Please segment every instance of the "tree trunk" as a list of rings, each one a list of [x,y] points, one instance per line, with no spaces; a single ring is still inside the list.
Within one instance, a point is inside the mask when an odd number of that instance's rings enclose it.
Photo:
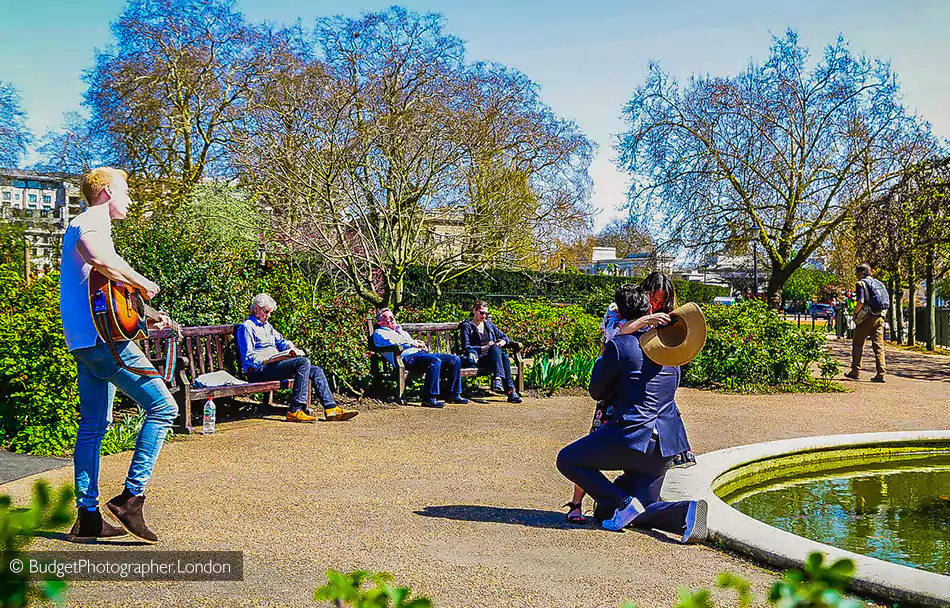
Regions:
[[[773,261],[773,267],[770,275],[766,292],[768,302],[771,308],[775,310],[781,309],[782,301],[782,292],[784,285],[791,274],[787,269],[776,269]]]
[[[892,297],[894,303],[897,328],[897,340],[898,344],[904,344],[905,334],[903,319],[903,313],[902,296],[903,292],[900,271],[900,267],[898,264],[894,279],[894,291]]]
[[[913,256],[908,256],[908,285],[909,289],[908,320],[908,337],[907,344],[911,346],[916,345],[916,303],[915,299],[916,287],[916,281],[914,261]]]
[[[899,337],[897,333],[896,314],[895,279],[893,275],[889,279],[886,284],[890,297],[890,305],[887,311],[887,322],[891,329],[890,335],[892,341],[897,341],[899,344]]]
[[[927,252],[925,265],[926,295],[926,305],[925,325],[926,347],[928,351],[935,351],[936,325],[936,309],[935,294],[936,290],[935,281],[935,249],[932,244]]]

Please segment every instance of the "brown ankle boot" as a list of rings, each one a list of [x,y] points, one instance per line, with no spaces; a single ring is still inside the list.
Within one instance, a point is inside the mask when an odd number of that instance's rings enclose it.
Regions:
[[[101,513],[98,509],[91,511],[81,507],[78,510],[78,514],[76,522],[67,536],[67,540],[71,542],[89,542],[101,539],[127,536],[127,532],[121,528],[114,526],[103,520]]]
[[[122,493],[109,501],[106,506],[110,513],[130,535],[144,542],[151,544],[158,542],[158,536],[145,525],[143,510],[145,495],[133,495],[127,488]]]

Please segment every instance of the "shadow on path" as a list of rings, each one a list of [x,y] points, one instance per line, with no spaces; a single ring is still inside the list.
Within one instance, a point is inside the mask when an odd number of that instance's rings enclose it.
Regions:
[[[938,355],[926,355],[893,347],[888,347],[885,352],[887,373],[894,376],[919,380],[945,382],[950,382],[950,357]],[[851,340],[829,340],[828,344],[831,352],[842,362],[843,371],[848,371],[851,359]],[[870,379],[874,372],[874,359],[869,340],[865,345],[862,361],[862,380]]]
[[[511,508],[468,505],[444,505],[426,507],[422,510],[413,512],[422,516],[455,520],[520,525],[537,528],[569,530],[600,529],[598,521],[588,516],[585,525],[570,524],[565,521],[563,513],[533,509]],[[647,529],[627,528],[623,533],[638,533],[647,535],[661,542],[675,544],[681,544],[663,532]],[[604,534],[616,534],[618,533],[601,530]]]
[[[455,520],[520,525],[537,528],[558,529],[570,530],[585,527],[569,524],[564,520],[564,513],[534,509],[512,508],[470,505],[443,505],[426,507],[414,513],[421,516]],[[593,525],[593,520],[588,519],[589,526]]]

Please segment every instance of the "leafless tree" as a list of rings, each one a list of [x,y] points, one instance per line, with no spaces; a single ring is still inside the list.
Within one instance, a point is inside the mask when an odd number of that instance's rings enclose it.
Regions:
[[[861,202],[881,195],[899,180],[904,168],[928,156],[934,145],[928,126],[907,113],[899,101],[897,83],[887,63],[851,55],[843,38],[827,48],[815,68],[807,69],[807,50],[799,45],[797,34],[791,31],[773,41],[769,58],[761,65],[751,64],[736,77],[693,76],[682,86],[654,65],[624,110],[629,127],[619,141],[620,164],[636,178],[629,198],[632,212],[643,221],[658,212],[669,241],[700,254],[747,235],[753,226],[761,229],[759,240],[772,267],[767,292],[773,306],[779,306],[782,286],[789,276],[830,239]]]
[[[594,146],[573,123],[557,117],[539,98],[537,86],[520,73],[495,64],[466,62],[463,42],[443,32],[442,18],[396,8],[351,19],[336,17],[317,22],[318,59],[287,54],[279,73],[256,92],[247,109],[236,156],[250,189],[273,210],[273,224],[279,239],[289,246],[319,255],[360,296],[375,306],[399,306],[403,300],[403,276],[411,266],[425,267],[435,286],[473,270],[497,264],[515,264],[543,237],[547,239],[590,222],[588,167]]]

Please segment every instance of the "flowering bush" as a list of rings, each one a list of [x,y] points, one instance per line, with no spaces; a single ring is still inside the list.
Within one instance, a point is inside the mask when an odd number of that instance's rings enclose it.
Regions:
[[[838,373],[838,362],[825,350],[825,336],[795,326],[785,321],[778,313],[759,301],[747,300],[732,306],[704,306],[708,329],[706,345],[697,357],[685,369],[685,384],[696,386],[720,386],[728,390],[747,390],[756,388],[816,384],[811,372],[812,365],[817,364],[822,378],[827,379]]]
[[[559,306],[537,301],[510,301],[495,309],[492,313],[493,320],[514,340],[522,342],[525,347],[525,356],[532,357],[538,354],[554,355],[556,351],[571,355],[580,354],[596,356],[600,353],[601,340],[600,319],[586,313],[582,307],[575,305]]]

